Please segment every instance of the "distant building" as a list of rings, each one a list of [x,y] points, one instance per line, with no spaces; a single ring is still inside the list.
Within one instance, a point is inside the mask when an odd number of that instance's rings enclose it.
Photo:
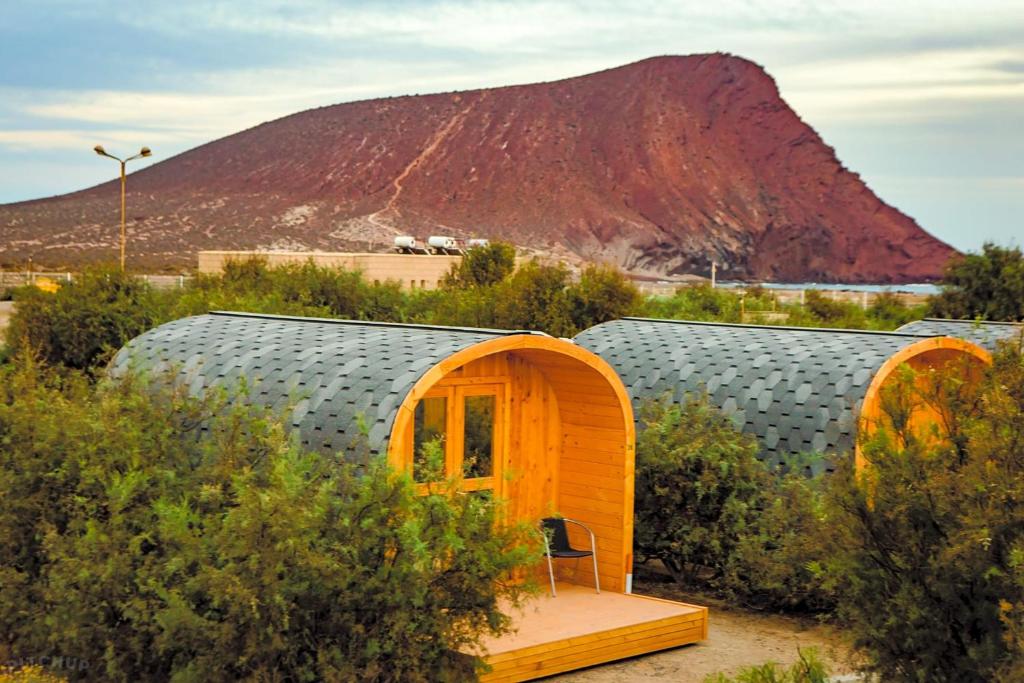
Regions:
[[[269,267],[295,263],[302,263],[312,260],[317,266],[360,270],[368,281],[384,282],[390,280],[399,282],[404,289],[434,289],[439,285],[452,266],[459,263],[462,257],[458,255],[428,255],[385,253],[319,252],[246,251],[199,251],[198,256],[198,272],[202,274],[218,274],[222,272],[225,264],[231,260],[244,260],[255,257],[265,259]]]

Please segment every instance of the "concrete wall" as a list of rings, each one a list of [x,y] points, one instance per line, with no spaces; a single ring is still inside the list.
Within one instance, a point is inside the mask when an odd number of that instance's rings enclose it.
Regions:
[[[462,256],[418,255],[383,253],[306,252],[199,251],[198,256],[198,272],[202,274],[219,274],[228,260],[242,260],[256,256],[266,259],[269,266],[273,267],[291,263],[302,263],[311,260],[319,266],[361,270],[368,281],[396,280],[406,289],[435,289],[453,264],[458,264]]]

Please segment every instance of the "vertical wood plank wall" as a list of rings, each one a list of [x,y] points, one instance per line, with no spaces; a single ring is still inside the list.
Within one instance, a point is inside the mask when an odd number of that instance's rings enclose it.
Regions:
[[[527,349],[492,354],[472,361],[451,372],[436,384],[502,379],[508,382],[507,433],[500,493],[508,502],[508,518],[536,523],[542,517],[558,514],[586,523],[597,536],[599,568],[602,590],[624,592],[628,567],[631,563],[633,496],[633,420],[603,374],[576,359],[545,350]],[[588,559],[580,560],[578,573],[574,561],[557,561],[560,579],[593,586],[592,565]],[[576,547],[589,548],[589,538],[570,526],[571,539]],[[411,446],[413,425],[409,424],[401,438]]]
[[[557,396],[562,431],[557,509],[564,516],[584,522],[593,530],[597,538],[600,577],[603,590],[622,592],[626,587],[626,574],[631,563],[633,520],[634,441],[632,415],[623,413],[623,407],[608,381],[598,372],[571,359],[533,350],[524,350],[519,353],[542,371]],[[578,572],[574,571],[575,562],[561,561],[563,579],[586,585],[593,585],[592,570],[585,560],[580,560]],[[571,539],[576,547],[588,548],[589,538],[570,526]]]
[[[946,402],[927,402],[923,399],[934,394],[937,378],[953,376],[963,380],[962,391],[969,391],[981,381],[986,366],[991,359],[979,349],[972,353],[959,346],[950,347],[941,345],[942,339],[930,339],[915,346],[934,346],[923,350],[912,348],[895,356],[880,369],[865,396],[860,413],[859,441],[867,440],[879,428],[890,430],[892,425],[883,405],[887,391],[900,387],[899,367],[904,364],[914,372],[914,387],[921,395],[910,397],[913,401],[908,426],[920,438],[935,438],[941,440],[948,438],[948,426],[955,416],[941,414]],[[866,463],[857,443],[857,465],[862,468]]]

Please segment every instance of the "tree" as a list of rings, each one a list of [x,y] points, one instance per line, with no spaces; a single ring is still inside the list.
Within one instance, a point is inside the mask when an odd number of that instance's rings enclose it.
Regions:
[[[578,282],[568,288],[568,303],[573,324],[577,331],[585,330],[597,324],[632,315],[637,315],[642,296],[636,286],[631,282],[617,269],[611,266],[591,265],[583,269]]]
[[[950,262],[942,281],[942,292],[930,299],[930,314],[934,316],[961,319],[980,319],[1000,321],[1024,321],[1024,254],[1019,247],[1001,247],[991,243],[984,243],[981,253],[969,253]]]
[[[466,252],[458,264],[452,266],[444,281],[445,286],[454,288],[483,287],[495,285],[505,280],[515,270],[515,248],[512,244],[498,241],[484,246],[472,248]]]
[[[563,264],[549,265],[533,261],[522,266],[507,280],[493,290],[497,326],[506,329],[540,330],[557,337],[571,337],[575,332],[570,312],[567,291],[569,280],[569,271]]]

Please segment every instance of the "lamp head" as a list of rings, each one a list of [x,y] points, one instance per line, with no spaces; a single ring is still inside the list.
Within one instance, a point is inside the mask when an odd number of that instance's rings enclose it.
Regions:
[[[140,156],[143,157],[148,157],[152,155],[150,148],[146,147],[142,147],[140,151]]]
[[[94,146],[94,150],[98,155],[102,155],[106,156],[107,154],[103,146],[98,144]]]

